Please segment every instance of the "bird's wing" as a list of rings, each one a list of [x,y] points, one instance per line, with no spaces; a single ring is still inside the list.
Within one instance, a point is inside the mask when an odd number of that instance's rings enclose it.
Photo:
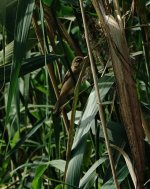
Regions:
[[[70,71],[68,70],[65,75],[63,80],[62,85],[66,82],[65,81],[69,79],[69,77],[71,77]]]
[[[80,70],[78,69],[74,69],[73,71],[72,69],[73,76],[72,75],[69,70],[67,71],[64,77],[62,84],[62,86],[65,82],[66,81],[71,77],[75,76],[74,77],[75,80],[76,78],[76,77],[80,72]]]

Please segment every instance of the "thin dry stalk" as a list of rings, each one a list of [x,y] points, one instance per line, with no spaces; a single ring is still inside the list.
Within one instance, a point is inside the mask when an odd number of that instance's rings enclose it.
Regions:
[[[106,126],[106,122],[103,109],[101,100],[99,92],[98,84],[97,79],[96,72],[92,55],[92,51],[90,46],[86,23],[84,10],[83,6],[83,2],[84,1],[80,0],[80,5],[82,16],[83,23],[85,34],[86,44],[87,42],[88,53],[90,61],[91,67],[94,83],[95,88],[96,92],[98,106],[99,114],[101,120],[104,136],[106,144],[106,147],[108,152],[110,163],[111,168],[114,181],[115,185],[115,188],[118,189],[120,188],[118,182],[116,174],[115,166],[114,163],[110,146],[107,130]]]
[[[59,97],[59,91],[57,86],[56,77],[55,79],[54,69],[52,64],[47,64],[47,67],[50,79],[52,83],[57,100]],[[33,17],[33,25],[35,29],[36,34],[39,41],[39,42],[40,45],[43,55],[45,50],[44,47],[43,37],[39,27],[37,23],[37,21],[35,17]],[[68,135],[69,126],[70,124],[66,113],[65,110],[62,110],[63,120],[64,120],[65,128],[67,132]]]

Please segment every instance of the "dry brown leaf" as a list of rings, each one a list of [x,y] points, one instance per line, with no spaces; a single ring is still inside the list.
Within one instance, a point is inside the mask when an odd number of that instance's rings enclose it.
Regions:
[[[108,25],[110,33],[109,42],[111,53],[113,65],[113,67],[116,79],[117,87],[118,92],[120,101],[120,108],[123,122],[125,127],[129,142],[134,161],[135,165],[135,170],[137,178],[138,184],[137,183],[137,188],[142,188],[143,184],[144,170],[144,139],[142,126],[141,119],[140,109],[138,100],[137,95],[135,82],[133,78],[132,68],[130,62],[130,58],[128,49],[126,41],[122,29],[113,17],[107,17],[108,19]]]
[[[122,25],[121,19],[119,19],[119,14],[116,21],[113,16],[107,16],[103,7],[103,4],[99,1],[93,0],[93,3],[99,18],[101,26],[105,32],[108,43],[110,48],[113,66],[115,76],[117,85],[117,89],[120,101],[120,107],[122,119],[125,127],[132,154],[134,162],[135,171],[137,179],[137,185],[136,189],[143,189],[144,167],[144,138],[142,126],[140,109],[138,100],[137,95],[135,82],[133,78],[133,74],[131,66],[129,52],[124,32]]]

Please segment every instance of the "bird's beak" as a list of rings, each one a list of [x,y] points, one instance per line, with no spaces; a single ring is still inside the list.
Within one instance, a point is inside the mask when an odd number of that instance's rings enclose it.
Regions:
[[[85,60],[89,57],[87,56],[85,56],[84,59]]]

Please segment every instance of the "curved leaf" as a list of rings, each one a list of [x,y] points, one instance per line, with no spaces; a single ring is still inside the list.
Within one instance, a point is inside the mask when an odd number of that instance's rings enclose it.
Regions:
[[[19,73],[19,77],[22,76],[23,76],[36,70],[43,67],[44,65],[45,67],[45,57],[44,55],[40,55],[35,57],[34,57],[26,59],[27,60],[23,60]],[[6,65],[0,66],[0,86],[1,88],[1,84],[4,82],[6,83],[10,81],[11,70],[12,64],[8,64]],[[59,58],[63,58],[61,57],[63,56],[54,54],[50,54],[46,56],[46,60],[47,64],[51,63],[51,61],[54,61],[58,59]],[[5,79],[4,81],[4,77],[5,75]]]
[[[88,101],[85,110],[81,119],[80,124],[75,134],[75,136],[72,148],[72,154],[71,159],[69,163],[67,172],[66,177],[66,183],[68,184],[67,189],[71,189],[70,185],[73,186],[79,186],[80,178],[80,174],[82,165],[83,157],[85,150],[87,142],[86,142],[89,130],[94,125],[94,121],[93,123],[96,114],[98,110],[96,99],[95,89],[93,88],[88,99]],[[99,83],[98,81],[101,99],[102,100],[104,100],[104,98],[112,86],[114,82],[114,77],[111,75],[107,75],[99,79]]]
[[[102,163],[106,161],[107,158],[106,157],[102,157],[102,158],[95,162],[91,167],[85,174],[81,180],[80,179],[80,183],[79,187],[82,188],[85,184],[86,186],[86,184],[91,178],[93,174],[96,170],[98,166],[102,164]]]
[[[26,140],[30,138],[43,124],[46,118],[45,117],[39,121],[35,126],[32,127],[34,128],[32,128],[18,141],[10,152],[8,152],[7,157],[17,150],[25,141]]]
[[[11,76],[9,90],[7,106],[6,122],[6,126],[7,125],[9,113],[10,113],[11,105],[12,100],[15,92],[18,81],[19,72],[21,67],[22,61],[25,56],[25,51],[27,38],[30,26],[32,15],[32,14],[34,7],[34,0],[24,1],[25,0],[20,0],[19,3],[17,14],[16,25],[14,42],[14,46],[13,61]]]

